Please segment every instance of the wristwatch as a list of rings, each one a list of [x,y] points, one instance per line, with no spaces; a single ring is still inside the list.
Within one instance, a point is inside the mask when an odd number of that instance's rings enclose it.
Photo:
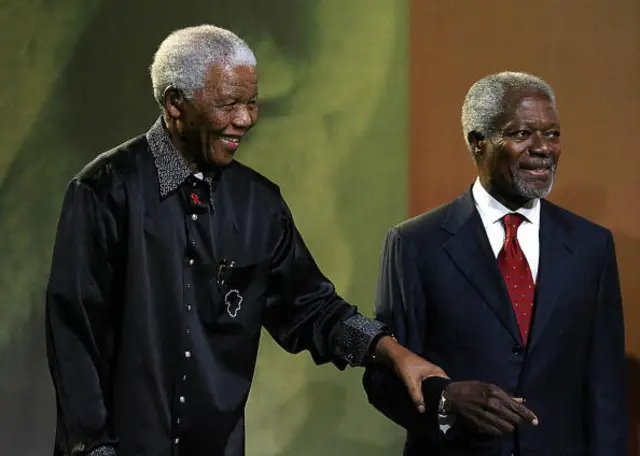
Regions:
[[[442,416],[446,416],[450,413],[449,404],[446,397],[445,391],[443,391],[440,397],[438,408],[438,414]]]

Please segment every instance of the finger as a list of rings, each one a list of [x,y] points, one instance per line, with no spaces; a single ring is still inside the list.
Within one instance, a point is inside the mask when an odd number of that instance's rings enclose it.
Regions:
[[[519,425],[525,418],[521,416],[516,412],[515,407],[519,405],[508,398],[491,398],[484,406],[485,410],[493,415],[497,416],[514,426]]]
[[[518,398],[522,400],[517,402],[516,398],[511,398],[513,399],[507,401],[506,403],[509,409],[528,422],[536,426],[540,423],[536,415],[529,409],[523,405],[525,401],[523,398]]]
[[[486,416],[481,416],[481,412],[478,412],[478,416],[471,413],[463,415],[476,429],[477,431],[488,434],[496,436],[501,436],[509,432],[493,424],[491,419],[487,420]]]
[[[495,387],[492,390],[492,395],[496,398],[510,410],[526,421],[536,426],[539,424],[537,416],[533,412],[523,405],[526,400],[523,398],[512,398],[505,392],[499,388]]]
[[[503,417],[499,415],[495,412],[491,410],[484,409],[480,411],[479,420],[486,425],[498,429],[501,433],[501,435],[507,433],[512,433],[515,429],[515,425]]]
[[[522,404],[514,402],[512,404],[512,410],[527,421],[536,426],[539,424],[538,417],[529,409]]]
[[[409,381],[404,381],[412,401],[415,405],[419,413],[424,413],[425,409],[424,400],[422,392],[422,382],[417,383]]]
[[[430,372],[425,376],[425,379],[433,377],[439,377],[443,378],[450,379],[450,378],[446,373],[445,371],[439,368],[437,368]]]

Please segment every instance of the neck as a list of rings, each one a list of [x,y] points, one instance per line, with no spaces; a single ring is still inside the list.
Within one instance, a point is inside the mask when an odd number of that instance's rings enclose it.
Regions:
[[[480,182],[483,187],[490,195],[507,208],[512,211],[515,211],[531,202],[531,199],[526,198],[504,190],[492,183],[488,178],[480,177]]]
[[[163,117],[164,124],[172,143],[180,154],[186,161],[190,170],[195,173],[199,171],[199,167],[196,159],[196,155],[190,152],[187,142],[181,137],[178,127],[177,122],[173,119],[165,114]]]

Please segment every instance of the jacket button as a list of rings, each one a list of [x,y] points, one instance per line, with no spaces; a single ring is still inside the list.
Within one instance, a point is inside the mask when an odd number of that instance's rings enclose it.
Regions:
[[[523,354],[524,350],[524,348],[520,345],[516,345],[512,348],[512,352],[513,354],[518,356]]]

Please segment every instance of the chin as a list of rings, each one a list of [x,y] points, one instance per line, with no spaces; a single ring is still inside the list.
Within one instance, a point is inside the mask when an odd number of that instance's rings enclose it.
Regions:
[[[218,165],[224,166],[228,165],[232,163],[234,159],[234,156],[232,155],[228,155],[230,156],[227,156],[217,160],[215,160],[215,163]]]
[[[208,164],[215,166],[226,166],[232,163],[234,159],[234,155],[226,153],[222,154],[217,153],[212,156],[207,157]]]
[[[528,199],[535,199],[546,198],[551,192],[553,185],[553,180],[547,184],[536,185],[516,183],[516,192],[522,197]]]

